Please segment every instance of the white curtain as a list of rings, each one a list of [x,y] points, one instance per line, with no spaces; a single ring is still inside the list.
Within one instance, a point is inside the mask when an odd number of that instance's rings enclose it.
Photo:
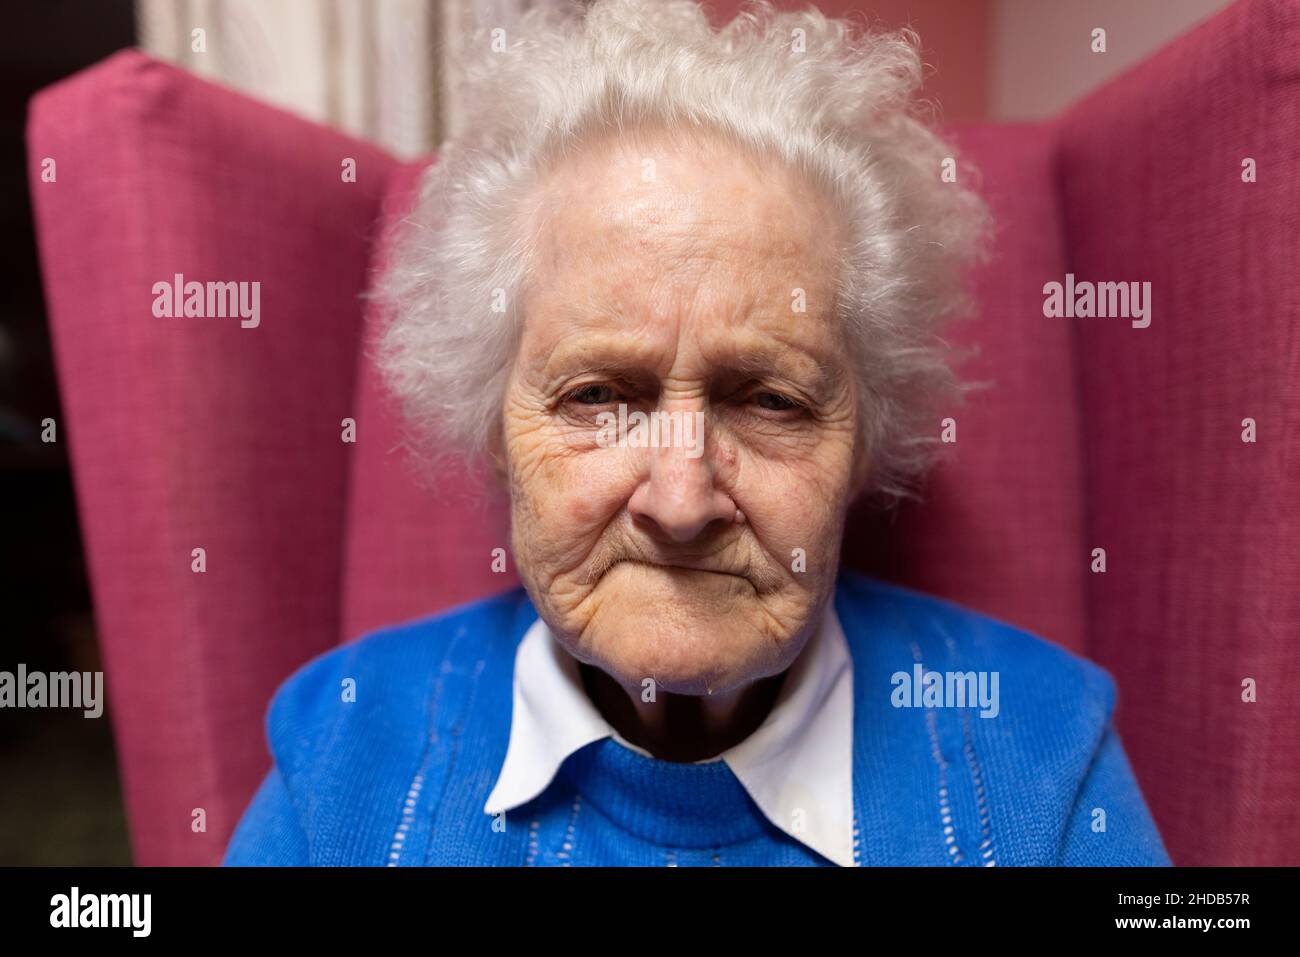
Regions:
[[[402,159],[424,154],[455,134],[460,119],[449,92],[455,80],[444,60],[444,52],[460,42],[473,22],[509,24],[524,8],[551,0],[136,0],[139,43],[146,52],[276,105],[375,142]]]

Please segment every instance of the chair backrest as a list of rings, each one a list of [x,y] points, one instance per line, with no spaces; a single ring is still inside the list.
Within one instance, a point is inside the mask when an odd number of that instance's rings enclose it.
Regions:
[[[30,106],[28,139],[39,247],[72,465],[135,860],[141,864],[214,864],[268,762],[262,727],[267,701],[278,682],[303,661],[338,642],[351,447],[341,442],[341,419],[353,415],[361,308],[374,225],[394,162],[376,149],[259,104],[128,50],[39,94]],[[259,325],[245,329],[240,318],[158,318],[153,314],[155,283],[173,284],[178,273],[185,282],[260,282]],[[357,161],[356,183],[342,181],[343,159]],[[54,159],[55,181],[40,181],[41,161]],[[207,571],[195,573],[194,549],[202,549]]]
[[[378,628],[516,586],[519,581],[510,552],[508,499],[491,476],[461,468],[451,474],[425,475],[404,447],[400,415],[392,398],[383,390],[374,363],[366,359],[386,318],[374,303],[368,301],[358,374],[358,414],[366,429],[355,447],[348,515],[341,637],[346,641]],[[375,253],[375,269],[382,269],[393,224],[411,208],[424,162],[401,167],[390,180],[384,228]]]
[[[1120,731],[1176,864],[1295,864],[1300,862],[1300,819],[1291,800],[1300,790],[1300,718],[1294,686],[1300,661],[1300,460],[1300,250],[1300,6],[1288,0],[1252,0],[1234,5],[1070,110],[1060,121],[1058,161],[1068,263],[1077,281],[1149,281],[1152,316],[1147,329],[1114,319],[1067,319],[1075,329],[1084,432],[1087,547],[1106,549],[1107,572],[1089,575],[1089,653],[1120,679]],[[1247,680],[1258,685],[1256,701],[1243,700]],[[1255,421],[1256,442],[1243,442],[1249,419]]]
[[[970,176],[972,163],[996,223],[992,258],[973,277],[977,314],[952,328],[953,343],[980,351],[962,367],[963,378],[979,386],[950,416],[955,422],[954,456],[934,471],[921,503],[908,503],[888,518],[857,511],[846,535],[845,560],[879,576],[952,599],[1035,632],[1077,653],[1085,651],[1083,508],[1077,388],[1070,327],[1043,319],[1041,286],[1046,279],[1064,272],[1064,255],[1053,171],[1051,129],[1036,125],[993,125],[952,131],[964,156],[957,175]]]

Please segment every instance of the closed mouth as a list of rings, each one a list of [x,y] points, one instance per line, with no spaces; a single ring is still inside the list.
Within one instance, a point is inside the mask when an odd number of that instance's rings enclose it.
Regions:
[[[628,558],[620,560],[614,564],[627,563],[669,570],[695,572],[733,577],[745,577],[741,574],[720,569],[706,568],[675,563],[657,562],[650,561],[643,559]]]

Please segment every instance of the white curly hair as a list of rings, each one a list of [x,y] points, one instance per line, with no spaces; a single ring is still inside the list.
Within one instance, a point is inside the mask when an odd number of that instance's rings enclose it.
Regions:
[[[374,356],[389,388],[401,402],[414,449],[432,461],[445,454],[473,458],[487,450],[501,422],[504,390],[525,317],[520,305],[535,241],[520,225],[538,184],[552,166],[597,137],[652,127],[711,133],[748,152],[781,160],[817,188],[847,227],[836,287],[838,317],[848,328],[860,399],[861,441],[872,465],[864,492],[887,504],[912,496],[938,451],[939,415],[962,397],[951,347],[940,337],[943,321],[967,309],[964,266],[981,257],[990,217],[977,192],[940,176],[946,159],[957,154],[926,122],[932,105],[918,98],[923,69],[917,36],[909,30],[877,32],[816,10],[779,11],[766,0],[750,1],[733,20],[716,31],[695,0],[598,0],[534,6],[511,26],[479,25],[461,56],[463,130],[424,174],[419,200],[400,229],[375,293],[389,314]]]

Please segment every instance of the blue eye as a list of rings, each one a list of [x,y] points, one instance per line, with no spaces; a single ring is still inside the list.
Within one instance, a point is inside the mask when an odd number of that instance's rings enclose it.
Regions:
[[[568,398],[580,404],[591,405],[604,404],[613,401],[615,395],[614,391],[610,386],[601,384],[593,384],[578,388],[569,394]]]

